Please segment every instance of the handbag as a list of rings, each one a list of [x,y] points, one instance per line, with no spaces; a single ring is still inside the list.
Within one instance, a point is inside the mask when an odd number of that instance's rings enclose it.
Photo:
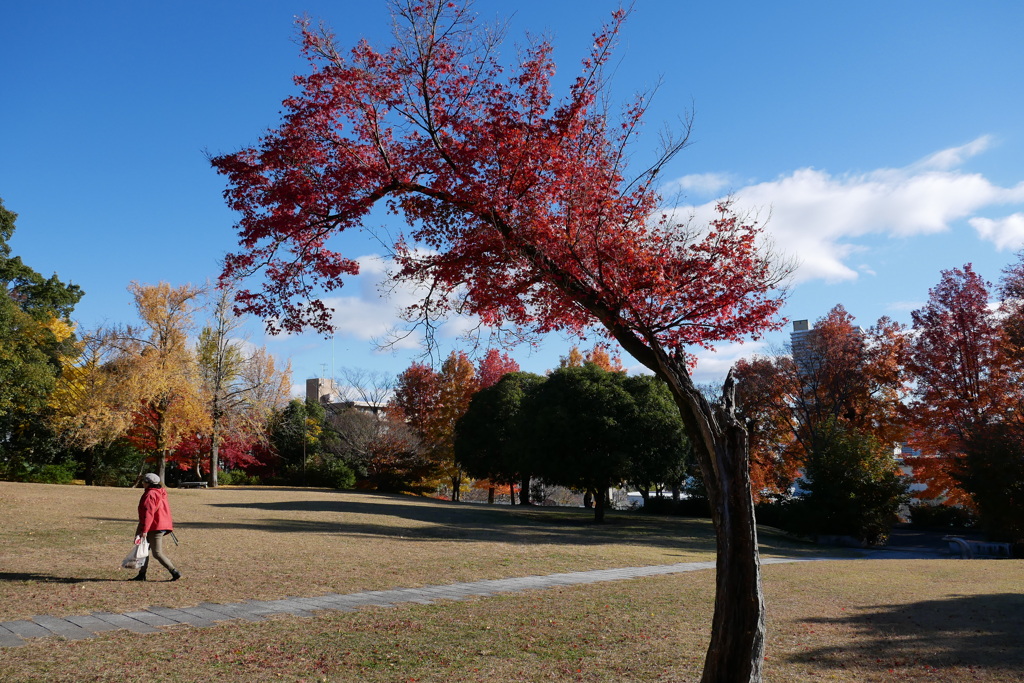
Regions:
[[[130,552],[124,559],[121,564],[122,568],[129,569],[140,569],[144,566],[149,553],[149,542],[143,537],[139,543],[135,544]]]

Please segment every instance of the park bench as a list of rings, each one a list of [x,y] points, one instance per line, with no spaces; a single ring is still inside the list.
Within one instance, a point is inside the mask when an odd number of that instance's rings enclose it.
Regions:
[[[1011,557],[1010,543],[998,543],[970,540],[955,536],[946,536],[942,539],[948,542],[951,553],[959,554],[962,559],[989,558],[1007,558]]]
[[[181,482],[178,484],[178,488],[207,488],[209,483],[202,481],[195,481],[193,482]]]

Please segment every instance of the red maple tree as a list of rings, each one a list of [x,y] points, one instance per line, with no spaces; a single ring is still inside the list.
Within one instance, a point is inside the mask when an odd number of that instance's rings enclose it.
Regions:
[[[412,428],[421,433],[426,431],[429,419],[437,404],[439,392],[439,376],[429,365],[415,362],[398,376],[394,393],[388,404],[388,413],[399,416]]]
[[[396,244],[401,278],[424,285],[429,294],[410,311],[424,320],[453,310],[478,316],[485,325],[526,328],[535,333],[601,327],[628,353],[668,383],[691,435],[706,482],[718,540],[716,606],[703,680],[759,680],[764,646],[764,608],[748,468],[746,431],[734,415],[733,383],[727,380],[720,406],[709,403],[691,381],[689,348],[755,336],[770,327],[783,299],[776,288],[787,273],[761,245],[760,229],[723,205],[706,225],[683,223],[659,211],[658,174],[685,146],[687,136],[666,139],[661,155],[637,172],[631,172],[630,153],[649,101],[640,95],[616,118],[602,106],[606,64],[626,13],[620,10],[594,37],[592,50],[564,98],[556,101],[549,86],[554,70],[551,44],[542,41],[525,48],[517,66],[502,65],[496,51],[501,34],[478,27],[468,6],[447,2],[395,2],[396,41],[383,51],[364,41],[343,55],[330,34],[302,25],[303,48],[312,72],[295,78],[302,92],[286,100],[283,124],[263,137],[259,146],[211,159],[214,166],[229,178],[226,200],[240,215],[238,226],[242,250],[226,259],[224,278],[242,277],[262,268],[264,288],[239,294],[238,305],[284,329],[330,328],[330,312],[315,296],[323,289],[339,288],[345,275],[357,272],[357,262],[329,249],[330,237],[360,225],[378,202],[407,218],[412,230]]]
[[[491,347],[478,362],[476,372],[476,383],[477,391],[495,385],[505,375],[512,372],[518,372],[520,368],[519,364],[506,353],[502,352]]]
[[[910,459],[917,478],[927,483],[931,494],[950,504],[973,505],[961,484],[965,446],[988,425],[1015,420],[1020,401],[1020,373],[1009,341],[1013,328],[1003,324],[989,303],[991,286],[973,268],[970,263],[961,268],[942,271],[940,283],[930,290],[927,305],[911,313],[915,332],[911,368],[916,379],[915,400],[911,413],[917,428],[913,441],[927,456]]]

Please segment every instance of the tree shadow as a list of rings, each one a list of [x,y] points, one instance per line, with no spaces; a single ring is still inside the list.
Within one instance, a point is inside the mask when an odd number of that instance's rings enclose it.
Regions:
[[[35,573],[21,572],[0,572],[0,582],[9,581],[29,581],[41,583],[60,584],[76,584],[98,582],[120,582],[128,579],[94,578],[72,577],[65,577]]]
[[[607,524],[594,524],[592,510],[568,508],[541,508],[530,506],[500,506],[415,499],[407,501],[384,494],[362,493],[359,500],[353,500],[350,491],[346,499],[328,500],[304,500],[244,503],[212,503],[213,507],[244,508],[269,512],[307,514],[338,514],[338,522],[286,519],[260,520],[273,531],[303,531],[380,536],[412,541],[446,541],[546,543],[585,546],[613,543],[652,545],[691,550],[714,550],[714,537],[700,538],[678,533],[681,520],[672,522],[634,515],[607,515]],[[374,523],[373,517],[389,517],[408,521],[412,524]],[[210,522],[212,528],[219,522]]]
[[[918,665],[939,668],[946,666],[980,667],[989,670],[1002,670],[1020,676],[1024,671],[1024,594],[1004,593],[981,595],[951,595],[945,598],[898,605],[883,605],[864,608],[858,613],[835,618],[810,619],[803,623],[853,628],[855,636],[843,639],[842,645],[821,647],[792,656],[791,660],[825,669],[844,669],[853,666],[884,671],[897,667]]]
[[[281,533],[306,533],[380,537],[409,542],[433,541],[556,544],[571,546],[591,546],[607,544],[644,545],[685,552],[714,552],[716,545],[710,521],[675,517],[663,517],[630,512],[608,511],[605,524],[594,524],[592,509],[560,507],[506,506],[451,502],[378,493],[345,491],[343,497],[311,500],[299,497],[284,501],[208,502],[210,508],[250,510],[260,514],[256,518],[236,521],[217,517],[178,523],[179,529],[221,529]],[[777,539],[763,539],[762,550],[778,556],[804,557],[821,549]],[[321,519],[302,519],[308,515],[321,515]],[[310,493],[299,488],[296,493]],[[91,518],[106,521],[114,518]],[[286,489],[273,489],[276,494]]]

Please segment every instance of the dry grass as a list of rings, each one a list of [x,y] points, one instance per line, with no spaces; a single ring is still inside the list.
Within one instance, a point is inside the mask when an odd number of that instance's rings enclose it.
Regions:
[[[265,490],[171,491],[171,500],[183,545],[170,551],[186,575],[181,582],[124,583],[128,573],[113,569],[130,546],[136,491],[0,483],[0,620],[42,614],[80,614],[95,610],[124,611],[156,604],[174,606],[432,584],[618,566],[666,563],[709,558],[710,543],[706,524],[618,515],[605,527],[594,527],[577,511],[497,509],[455,505],[417,499],[319,491]],[[693,680],[698,677],[710,623],[713,573],[698,573],[531,592],[428,606],[410,605],[301,619],[284,616],[255,624],[235,622],[210,629],[176,629],[146,637],[119,631],[77,643],[52,639],[0,652],[0,681],[79,681],[204,680],[406,681],[495,680],[620,681]],[[766,681],[1024,681],[1024,599],[1021,595],[1021,562],[849,561],[766,566],[764,574],[770,621]],[[799,554],[807,551],[772,540],[767,554]]]
[[[608,525],[594,526],[586,510],[463,505],[413,497],[309,489],[223,488],[212,490],[170,490],[169,497],[180,547],[167,540],[168,553],[186,578],[172,585],[162,567],[152,566],[149,583],[125,583],[132,574],[118,568],[134,537],[139,490],[0,483],[0,621],[42,614],[65,616],[100,610],[120,612],[155,603],[176,607],[206,601],[225,602],[397,588],[570,571],[712,559],[714,546],[708,522],[612,514]],[[776,538],[768,552],[805,554],[812,551]]]

